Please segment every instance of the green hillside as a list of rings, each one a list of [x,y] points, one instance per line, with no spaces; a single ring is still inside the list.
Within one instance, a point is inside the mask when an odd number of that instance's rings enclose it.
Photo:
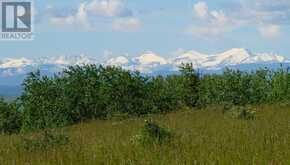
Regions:
[[[183,110],[165,115],[155,115],[150,117],[121,120],[117,119],[109,121],[104,121],[100,120],[83,123],[60,129],[52,130],[52,135],[61,135],[66,138],[65,144],[60,141],[54,141],[45,145],[35,145],[37,141],[41,137],[43,133],[35,133],[20,135],[0,136],[0,162],[4,165],[19,164],[42,165],[54,165],[61,164],[68,165],[73,164],[77,165],[84,164],[89,164],[93,165],[100,164],[153,164],[160,165],[177,164],[230,164],[290,164],[290,106],[267,106],[251,107],[251,109],[257,112],[254,120],[244,120],[233,118],[229,115],[225,113],[219,108],[213,107],[206,110]],[[144,145],[135,142],[133,137],[139,134],[143,127],[145,119],[151,119],[156,122],[160,126],[171,130],[174,133],[172,139],[163,143],[155,143]],[[25,144],[30,140],[30,147]]]

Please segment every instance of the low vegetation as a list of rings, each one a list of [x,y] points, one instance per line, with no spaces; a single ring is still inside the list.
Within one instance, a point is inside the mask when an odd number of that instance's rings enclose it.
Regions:
[[[251,109],[249,106],[234,106],[232,107],[228,110],[224,111],[225,114],[231,117],[236,119],[247,120],[254,120],[256,117],[256,111]]]
[[[42,152],[40,151],[46,150],[53,147],[59,147],[63,145],[65,145],[69,143],[69,137],[65,135],[62,134],[56,135],[46,130],[42,134],[35,137],[29,138],[23,138],[22,137],[21,142],[18,147],[20,147],[25,150],[30,152],[37,151]]]
[[[97,164],[150,164],[163,165],[174,164],[178,165],[183,164],[283,164],[287,165],[290,164],[290,108],[286,106],[270,105],[265,106],[260,106],[250,108],[256,111],[256,118],[253,120],[245,120],[228,117],[223,113],[223,109],[216,106],[207,108],[202,110],[181,110],[177,112],[172,112],[165,115],[155,115],[143,118],[133,118],[125,120],[98,120],[79,124],[59,129],[54,129],[49,132],[57,139],[63,136],[68,137],[68,141],[63,142],[44,142],[52,140],[43,140],[48,138],[43,138],[44,132],[5,136],[0,136],[0,159],[1,165],[22,164],[38,165],[42,164],[47,165],[64,164],[62,165]],[[162,143],[148,143],[144,145],[131,140],[135,135],[144,135],[141,133],[146,126],[145,120],[152,121],[159,127],[163,129],[170,130],[170,140],[163,140]],[[35,141],[37,145],[29,145],[23,146],[23,139],[29,139]],[[38,142],[45,145],[45,149],[39,148]],[[149,137],[159,137],[154,135]]]
[[[173,138],[173,134],[172,131],[169,130],[161,127],[157,124],[151,121],[146,120],[144,125],[139,134],[138,134],[134,136],[133,135],[132,142],[136,144],[140,144],[144,146],[149,146],[153,144],[162,144],[168,142]]]

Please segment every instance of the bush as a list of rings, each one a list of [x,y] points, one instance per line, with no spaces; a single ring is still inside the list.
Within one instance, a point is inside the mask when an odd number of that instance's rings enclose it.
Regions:
[[[131,72],[118,67],[90,65],[74,66],[68,68],[61,73],[51,77],[45,76],[41,76],[40,72],[30,73],[23,83],[24,91],[21,97],[21,104],[23,108],[23,122],[22,131],[33,131],[41,129],[59,127],[84,121],[94,119],[106,119],[111,117],[115,114],[126,114],[130,116],[139,116],[156,113],[170,112],[177,109],[182,105],[184,97],[183,92],[183,77],[175,76],[161,77],[149,77],[141,75],[139,72]],[[190,79],[187,79],[188,86],[193,88],[191,83],[189,83]],[[193,91],[198,87],[194,87]]]
[[[35,73],[30,73],[26,79],[23,84],[24,90],[23,94],[21,97],[21,104],[23,108],[23,120],[22,131],[33,131],[46,128],[52,128],[64,126],[72,123],[72,118],[70,114],[71,111],[69,110],[63,97],[64,83],[60,78],[56,76],[52,77],[45,76],[41,76],[39,71]]]
[[[31,131],[48,128],[60,127],[93,119],[106,119],[112,117],[116,114],[120,116],[141,116],[156,113],[165,113],[177,110],[184,106],[193,107],[204,107],[210,105],[219,105],[225,103],[224,112],[230,111],[230,106],[237,106],[267,103],[289,102],[290,94],[290,71],[281,69],[275,72],[265,69],[258,70],[254,72],[242,72],[238,70],[227,69],[221,74],[213,74],[201,75],[194,69],[192,64],[185,64],[180,67],[180,74],[165,76],[145,76],[137,72],[132,72],[119,67],[96,65],[73,66],[69,67],[59,74],[51,77],[45,76],[41,76],[39,72],[29,74],[23,84],[24,88],[24,92],[20,99],[23,114],[22,130],[27,131]],[[237,118],[246,119],[254,118],[255,114],[253,111],[239,109],[241,110],[231,111]],[[16,111],[12,111],[8,116],[15,116]]]
[[[185,105],[190,107],[194,107],[198,105],[199,95],[200,91],[199,93],[200,87],[199,89],[200,83],[200,77],[199,73],[194,70],[192,62],[191,64],[182,64],[180,67],[181,76],[183,80],[182,84],[183,86],[183,101]]]
[[[68,136],[62,134],[58,135],[56,135],[48,131],[43,131],[45,132],[41,134],[41,136],[35,139],[31,139],[23,138],[22,140],[21,147],[28,151],[43,150],[45,150],[52,147],[56,147],[68,144],[69,143],[69,139]]]
[[[141,134],[135,135],[132,139],[133,143],[139,143],[143,145],[154,144],[161,144],[169,141],[172,139],[173,135],[172,131],[169,130],[165,128],[163,128],[157,125],[156,123],[152,122],[146,120],[144,125],[140,133]]]
[[[16,105],[13,103],[9,104],[5,102],[4,102],[3,98],[0,98],[0,133],[6,133],[10,134],[13,133],[17,133],[20,131],[22,122],[21,119],[21,113],[16,110]]]

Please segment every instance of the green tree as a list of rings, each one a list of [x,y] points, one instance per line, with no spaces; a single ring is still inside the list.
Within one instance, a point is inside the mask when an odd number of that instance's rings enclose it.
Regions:
[[[182,64],[180,67],[180,71],[183,78],[184,97],[184,101],[187,106],[189,106],[193,107],[197,105],[197,103],[199,95],[198,96],[199,90],[200,78],[198,72],[196,72],[193,68],[192,62],[191,64]]]
[[[16,107],[16,103],[13,103],[9,104],[5,102],[3,98],[0,98],[0,133],[10,133],[8,134],[14,133],[18,133],[20,130],[22,122],[22,117],[21,112],[18,112]]]

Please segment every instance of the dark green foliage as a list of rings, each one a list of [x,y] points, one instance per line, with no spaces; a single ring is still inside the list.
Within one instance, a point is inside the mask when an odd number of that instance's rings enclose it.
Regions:
[[[289,102],[290,96],[290,77],[289,68],[286,70],[281,69],[276,72],[272,72],[271,75],[271,89],[270,97],[272,102]]]
[[[139,143],[143,145],[154,144],[162,144],[162,143],[170,141],[170,140],[173,136],[173,135],[172,131],[169,130],[161,127],[155,123],[151,121],[148,121],[146,120],[144,125],[142,129],[140,134],[133,137],[133,142],[135,142]]]
[[[267,69],[263,69],[255,71],[250,73],[226,69],[223,74],[217,75],[206,75],[202,77],[199,87],[199,99],[198,103],[201,105],[228,103],[235,105],[258,104],[266,103],[289,102],[290,93],[290,75],[289,70],[281,69],[274,72]]]
[[[7,134],[15,133],[19,132],[21,127],[21,114],[18,112],[17,111],[15,103],[7,104],[9,103],[4,102],[4,98],[0,98],[0,133],[9,133]]]
[[[22,130],[27,131],[36,130],[46,128],[50,128],[62,126],[72,123],[72,119],[70,115],[70,111],[68,111],[67,104],[64,102],[63,97],[64,83],[60,78],[56,76],[52,78],[45,76],[41,77],[39,72],[31,73],[23,83],[24,88],[24,92],[21,98],[21,103],[24,109],[23,114],[23,125]]]
[[[181,77],[182,75],[183,81],[183,98],[185,105],[192,107],[195,107],[197,104],[199,97],[198,92],[199,94],[199,89],[200,79],[199,74],[193,69],[193,65],[191,64],[182,64],[180,67]]]
[[[41,150],[45,150],[53,147],[57,147],[68,144],[69,142],[69,137],[63,134],[54,134],[48,131],[44,131],[41,135],[42,136],[33,139],[23,138],[21,142],[20,147],[22,147],[26,150],[29,151]]]
[[[138,116],[153,113],[167,112],[177,109],[178,100],[176,96],[174,88],[176,83],[173,81],[168,81],[162,77],[156,78],[150,78],[145,76],[141,76],[139,72],[129,72],[117,67],[107,67],[92,65],[87,65],[83,66],[78,66],[70,67],[61,74],[53,77],[41,76],[39,72],[31,73],[24,82],[24,92],[21,99],[24,110],[24,118],[22,130],[24,131],[58,127],[91,119],[103,119],[119,113]]]
[[[148,85],[150,90],[148,94],[150,95],[150,100],[152,101],[152,105],[154,105],[154,112],[169,112],[174,111],[180,108],[183,104],[183,80],[181,77],[172,75],[174,76],[169,76],[165,78],[161,76],[156,77],[152,79]]]

